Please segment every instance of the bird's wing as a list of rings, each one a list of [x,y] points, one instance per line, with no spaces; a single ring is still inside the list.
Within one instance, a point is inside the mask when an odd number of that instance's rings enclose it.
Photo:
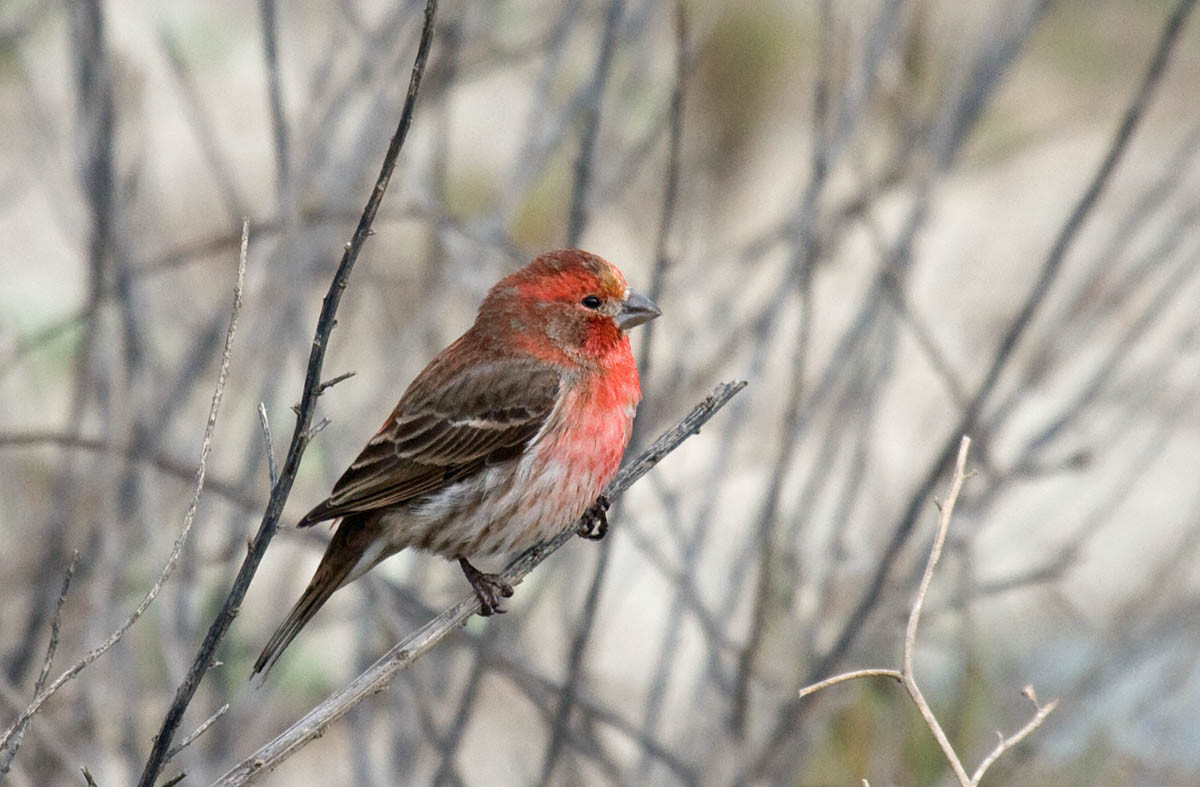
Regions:
[[[383,427],[336,482],[330,497],[302,518],[300,527],[352,513],[394,506],[434,492],[493,463],[517,456],[541,433],[559,398],[560,378],[557,370],[532,361],[508,360],[473,365],[434,385],[419,376]]]

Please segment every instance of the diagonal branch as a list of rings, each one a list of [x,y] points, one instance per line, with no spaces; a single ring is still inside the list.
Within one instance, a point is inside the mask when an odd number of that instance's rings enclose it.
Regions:
[[[331,725],[364,699],[387,688],[396,675],[416,661],[450,633],[458,628],[479,609],[478,598],[472,594],[434,618],[397,645],[351,682],[312,710],[283,733],[248,757],[214,783],[212,787],[230,787],[250,783],[276,767],[314,739],[324,734]],[[683,419],[664,433],[636,459],[623,467],[603,491],[613,501],[691,435],[696,434],[707,421],[748,383],[741,381],[721,384]],[[536,566],[574,536],[577,527],[571,526],[554,538],[527,551],[512,562],[504,572],[504,579],[515,586]]]
[[[420,84],[431,47],[437,0],[427,0],[421,37],[400,119],[387,151],[378,177],[350,242],[346,244],[343,255],[323,302],[312,345],[296,424],[279,480],[273,489],[257,533],[239,570],[229,594],[211,625],[187,674],[165,716],[139,781],[140,787],[153,787],[184,714],[202,679],[213,664],[216,648],[228,631],[277,527],[298,470],[301,457],[313,433],[310,427],[320,391],[322,367],[329,337],[335,324],[335,314],[360,251],[369,235],[411,124]]]
[[[1055,699],[1045,705],[1039,704],[1031,686],[1027,686],[1021,693],[1033,703],[1036,710],[1035,714],[1027,723],[1011,736],[1005,736],[998,732],[999,740],[996,746],[980,763],[971,777],[971,786],[976,787],[989,767],[1004,753],[1017,744],[1042,725],[1048,715],[1057,707],[1059,700]]]

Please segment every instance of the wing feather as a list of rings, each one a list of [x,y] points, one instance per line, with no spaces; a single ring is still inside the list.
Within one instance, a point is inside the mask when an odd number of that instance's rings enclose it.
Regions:
[[[487,464],[503,461],[521,453],[541,433],[559,398],[560,380],[558,370],[525,360],[515,359],[473,365],[436,384],[439,368],[434,363],[413,382],[391,417],[338,480],[329,497],[300,520],[301,527],[352,513],[395,506],[425,496],[483,469]]]

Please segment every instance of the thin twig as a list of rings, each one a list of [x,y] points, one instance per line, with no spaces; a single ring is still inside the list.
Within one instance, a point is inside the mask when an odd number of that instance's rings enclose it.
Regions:
[[[601,39],[599,55],[586,91],[585,118],[578,156],[575,163],[573,184],[568,219],[567,246],[577,246],[587,222],[587,196],[591,179],[604,93],[616,38],[616,31],[624,6],[624,0],[609,0]]]
[[[50,637],[45,657],[39,674],[36,680],[33,693],[36,698],[43,690],[58,645],[62,612],[73,575],[78,563],[80,552],[75,550],[65,572],[52,619]],[[21,743],[25,731],[31,719],[30,717],[14,731],[11,739],[0,751],[0,776],[7,773]]]
[[[427,0],[420,41],[399,122],[384,158],[379,175],[350,242],[346,244],[341,260],[322,305],[309,358],[297,421],[279,480],[273,488],[258,530],[225,601],[210,627],[186,676],[165,716],[139,781],[140,787],[153,787],[184,713],[203,677],[212,666],[214,652],[230,627],[276,529],[310,436],[309,427],[316,407],[324,358],[336,313],[353,267],[370,232],[412,121],[419,88],[432,43],[437,0]]]
[[[806,686],[799,690],[798,697],[802,698],[826,688],[840,683],[867,677],[886,677],[903,684],[904,679],[902,674],[899,670],[883,668],[868,668],[839,674]]]
[[[317,396],[321,395],[328,389],[356,375],[356,371],[349,371],[322,382],[318,388],[317,392]],[[295,413],[299,414],[301,404],[298,402],[290,406],[291,410]]]
[[[283,102],[278,50],[277,6],[275,0],[260,0],[259,9],[263,39],[263,50],[267,68],[268,95],[275,154],[278,210],[285,217],[293,213],[290,203],[290,185],[292,181],[290,170],[289,137]]]
[[[341,374],[323,382],[321,384],[318,390],[318,394],[322,394],[328,389],[356,375],[357,372],[352,370]]]
[[[142,462],[172,478],[193,481],[195,477],[195,467],[160,453],[151,453],[151,447],[137,444],[115,445],[104,439],[86,437],[72,433],[49,430],[33,430],[0,434],[0,449],[53,445],[58,447],[111,456],[118,456]],[[247,495],[233,483],[223,479],[208,477],[205,483],[207,491],[223,498],[243,509],[256,510],[261,508],[263,501]]]
[[[1043,706],[1038,705],[1031,691],[1027,690],[1025,694],[1035,706],[1037,712],[1023,727],[1011,736],[1007,737],[1000,733],[1000,739],[997,745],[981,762],[971,777],[971,785],[978,785],[986,772],[995,761],[1008,750],[1020,742],[1040,726],[1052,711],[1057,707],[1059,700],[1055,699]]]
[[[1015,734],[1007,738],[1001,734],[999,743],[980,764],[973,775],[968,775],[962,762],[924,696],[915,677],[914,662],[918,627],[926,598],[945,543],[954,508],[966,478],[970,475],[966,470],[966,462],[971,440],[964,435],[960,442],[951,487],[944,504],[940,505],[939,524],[920,584],[913,602],[906,628],[901,670],[878,668],[858,670],[837,675],[807,686],[800,690],[798,698],[802,698],[833,685],[864,677],[888,677],[902,683],[940,747],[961,787],[977,787],[983,775],[996,759],[1040,726],[1057,705],[1057,699],[1044,706],[1039,706],[1032,688],[1027,686],[1023,693],[1034,705],[1037,711],[1034,717]]]
[[[34,695],[39,694],[43,688],[52,664],[53,658],[57,649],[60,631],[62,612],[74,573],[77,567],[80,555],[79,550],[74,550],[70,562],[65,570],[51,625],[51,634],[42,668],[35,683]]]
[[[268,468],[268,472],[270,487],[273,488],[278,480],[278,473],[273,448],[273,444],[267,412],[264,403],[260,401],[258,409],[261,430],[263,435]]]
[[[232,344],[241,308],[248,242],[248,223],[244,223],[241,250],[239,257],[232,309],[219,371],[202,442],[200,459],[196,474],[195,488],[184,518],[184,523],[170,554],[157,580],[133,612],[113,633],[107,640],[62,674],[47,688],[36,696],[31,704],[0,738],[0,747],[5,746],[15,730],[22,726],[65,684],[117,643],[128,629],[141,617],[155,599],[175,568],[193,523],[204,485],[206,466],[216,422],[228,375],[232,350]]]
[[[675,77],[670,104],[664,193],[648,294],[652,301],[660,303],[670,260],[667,247],[676,220],[680,178],[685,89],[688,72],[688,37],[687,10],[684,0],[676,0],[674,7],[675,35]],[[644,379],[651,368],[655,324],[652,320],[643,329],[641,352],[638,365]]]
[[[472,594],[438,615],[397,645],[342,689],[321,703],[293,725],[213,783],[213,787],[228,787],[250,783],[279,765],[314,739],[320,736],[334,723],[365,698],[386,689],[395,676],[422,656],[479,610],[479,600]],[[682,420],[664,433],[635,460],[622,467],[603,492],[613,501],[686,439],[693,434],[747,384],[743,380],[720,385]],[[504,572],[504,579],[515,586],[537,565],[573,537],[576,529],[573,525],[554,538],[527,551],[512,562]]]
[[[221,717],[228,711],[230,706],[227,702],[192,732],[181,740],[180,743],[170,749],[167,753],[164,759],[164,765],[172,759],[180,752],[194,741],[206,731]]]
[[[913,666],[918,626],[927,594],[945,542],[954,508],[966,477],[965,466],[971,438],[963,435],[960,444],[950,491],[945,502],[941,506],[938,528],[908,620],[904,641],[902,674],[904,686],[933,734],[960,783],[965,786],[970,784],[970,779],[960,759],[920,689],[916,680]]]

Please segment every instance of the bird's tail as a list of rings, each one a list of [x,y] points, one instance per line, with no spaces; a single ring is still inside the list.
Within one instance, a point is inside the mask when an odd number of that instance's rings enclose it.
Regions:
[[[276,630],[257,659],[252,669],[251,677],[269,671],[282,653],[298,633],[328,599],[340,584],[320,583],[314,578],[287,617]]]
[[[336,590],[365,571],[370,565],[362,565],[365,554],[376,539],[376,517],[360,514],[347,516],[342,519],[312,579],[299,600],[273,634],[254,664],[251,673],[251,677],[268,672],[289,644]]]

